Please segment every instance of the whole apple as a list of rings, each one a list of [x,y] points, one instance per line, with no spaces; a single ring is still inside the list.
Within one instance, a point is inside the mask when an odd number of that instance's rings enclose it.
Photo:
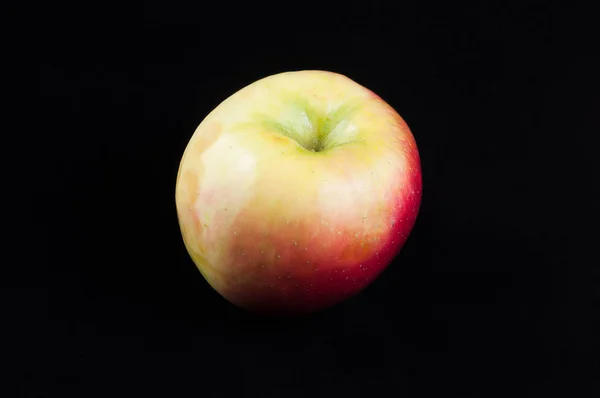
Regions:
[[[225,100],[204,119],[191,138],[182,157],[176,183],[176,207],[184,243],[192,259],[210,285],[231,303],[250,311],[283,314],[306,313],[330,307],[361,291],[385,269],[403,246],[415,222],[421,202],[422,180],[419,153],[413,136],[406,123],[394,109],[374,93],[343,75],[327,71],[305,70],[277,74],[259,80],[243,88]]]

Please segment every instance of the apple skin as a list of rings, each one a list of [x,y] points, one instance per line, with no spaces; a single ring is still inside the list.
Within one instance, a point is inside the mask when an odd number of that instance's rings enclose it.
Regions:
[[[295,314],[308,313],[333,306],[358,293],[372,282],[390,263],[405,243],[415,223],[422,197],[422,178],[419,154],[413,135],[405,122],[395,110],[374,93],[343,75],[327,71],[307,70],[275,74],[252,83],[225,100],[204,119],[191,138],[182,157],[176,183],[176,207],[183,240],[192,259],[208,283],[227,300],[237,306],[254,312],[277,314]]]

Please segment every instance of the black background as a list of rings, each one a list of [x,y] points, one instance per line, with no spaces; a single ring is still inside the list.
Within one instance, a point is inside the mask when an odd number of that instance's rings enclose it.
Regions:
[[[148,3],[139,9],[86,4],[48,4],[37,10],[30,30],[39,46],[41,113],[35,116],[45,127],[28,136],[30,156],[39,161],[26,183],[31,192],[27,233],[35,235],[36,249],[28,248],[21,255],[32,263],[23,282],[14,286],[13,315],[17,315],[17,363],[22,397],[184,396],[213,397],[400,396],[489,397],[493,396],[598,397],[593,349],[597,349],[598,274],[593,255],[597,177],[592,166],[598,147],[593,142],[599,131],[598,51],[593,35],[594,14],[572,3],[551,1],[502,3],[468,2],[281,2],[270,5],[196,2],[195,7]],[[174,185],[179,161],[189,138],[204,116],[229,95],[257,79],[280,71],[320,68],[340,72],[379,94],[403,116],[415,135],[423,163],[424,195],[420,215],[405,248],[385,273],[362,294],[328,311],[294,320],[260,318],[232,307],[207,285],[187,255],[179,231],[174,204]]]

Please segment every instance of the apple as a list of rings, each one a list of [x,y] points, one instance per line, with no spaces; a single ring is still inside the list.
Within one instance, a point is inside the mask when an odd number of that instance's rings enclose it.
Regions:
[[[286,314],[308,313],[334,306],[364,289],[387,267],[405,243],[416,220],[422,195],[422,178],[419,154],[414,137],[403,119],[393,108],[373,92],[341,74],[314,69],[281,73],[263,78],[243,88],[225,100],[205,117],[192,136],[182,156],[176,183],[176,207],[183,240],[191,258],[209,284],[228,301],[252,312]]]

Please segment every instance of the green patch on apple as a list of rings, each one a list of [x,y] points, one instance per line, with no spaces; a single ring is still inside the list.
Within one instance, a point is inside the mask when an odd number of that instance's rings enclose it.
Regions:
[[[306,150],[314,153],[325,151],[339,145],[355,141],[350,137],[338,136],[351,120],[355,114],[361,110],[360,100],[350,100],[331,111],[323,111],[315,109],[306,98],[291,93],[283,92],[280,98],[283,102],[283,112],[276,118],[261,112],[254,113],[250,118],[265,130],[275,132],[291,138],[299,144]]]

